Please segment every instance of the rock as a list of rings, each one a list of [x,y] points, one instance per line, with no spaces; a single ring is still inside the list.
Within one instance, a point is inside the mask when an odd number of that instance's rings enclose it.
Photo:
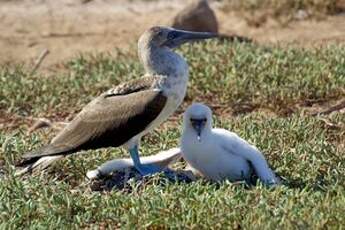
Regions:
[[[295,13],[294,18],[297,20],[304,20],[308,18],[309,17],[309,13],[306,11],[301,9],[299,10]]]
[[[173,28],[187,30],[191,31],[206,32],[211,32],[218,33],[218,23],[215,14],[208,4],[207,0],[194,0],[183,9],[173,18],[171,25]]]
[[[191,31],[204,32],[209,32],[218,33],[218,22],[214,12],[210,7],[207,0],[192,0],[192,2],[179,12],[174,18],[171,24],[173,28]],[[253,42],[250,38],[233,34],[228,35],[226,34],[219,34],[219,40],[222,41],[231,41],[231,42],[236,40],[240,42]]]

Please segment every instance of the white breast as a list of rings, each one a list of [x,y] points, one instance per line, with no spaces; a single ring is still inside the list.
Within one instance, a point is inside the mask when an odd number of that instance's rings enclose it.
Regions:
[[[227,152],[218,144],[216,139],[211,137],[202,137],[201,142],[197,141],[196,135],[194,139],[191,134],[187,139],[186,136],[182,136],[181,146],[182,154],[185,160],[194,168],[199,171],[202,175],[211,180],[217,181],[225,179],[229,179],[231,181],[236,181],[245,179],[249,177],[252,173],[251,168],[248,162],[243,158],[239,156],[233,155]]]
[[[168,98],[165,106],[162,111],[159,115],[145,130],[129,140],[125,145],[127,148],[131,148],[139,141],[142,136],[151,131],[158,126],[174,113],[178,107],[182,102],[185,96],[187,87],[188,79],[188,66],[186,62],[181,58],[177,64],[180,66],[174,75],[166,76],[162,76],[160,81],[157,84],[157,90],[162,90],[164,95]]]
[[[163,91],[163,93],[168,99],[166,105],[163,110],[150,126],[145,132],[145,133],[156,127],[166,120],[170,116],[175,112],[178,107],[182,102],[185,96],[187,87],[188,79],[188,66],[183,58],[176,58],[173,63],[175,67],[172,75],[162,77],[159,83],[158,88]]]

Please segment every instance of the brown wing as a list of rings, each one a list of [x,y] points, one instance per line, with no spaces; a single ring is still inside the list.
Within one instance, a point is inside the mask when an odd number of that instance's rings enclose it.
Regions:
[[[89,103],[75,118],[75,119],[56,136],[48,146],[44,147],[36,153],[30,153],[23,156],[25,158],[36,158],[44,156],[61,155],[65,155],[73,153],[80,150],[94,149],[111,146],[116,147],[126,143],[129,139],[143,131],[161,112],[166,104],[167,98],[163,95],[161,91],[151,89],[125,95],[120,95],[114,96],[107,94],[103,94]]]

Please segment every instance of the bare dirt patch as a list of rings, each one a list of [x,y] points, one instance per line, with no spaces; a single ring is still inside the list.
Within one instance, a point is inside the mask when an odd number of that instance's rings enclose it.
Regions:
[[[51,52],[45,59],[42,66],[47,67],[67,60],[79,53],[92,52],[112,52],[117,48],[126,49],[136,44],[138,37],[144,30],[153,25],[168,25],[175,14],[188,3],[181,0],[166,1],[160,0],[156,1],[100,0],[88,1],[66,0],[57,1],[49,0],[34,1],[24,0],[22,1],[0,1],[0,63],[22,63],[33,64],[43,50],[47,49]],[[259,27],[249,26],[244,18],[234,13],[221,11],[220,3],[212,2],[211,6],[215,11],[219,21],[221,33],[233,33],[250,37],[261,43],[298,43],[304,45],[322,44],[332,42],[345,43],[345,15],[326,17],[322,20],[306,20],[296,21],[283,26],[274,20],[269,21]]]

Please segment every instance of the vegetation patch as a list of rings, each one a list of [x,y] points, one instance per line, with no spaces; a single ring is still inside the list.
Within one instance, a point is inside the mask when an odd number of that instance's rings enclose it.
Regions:
[[[102,54],[77,57],[66,63],[64,73],[45,75],[38,73],[32,75],[24,66],[1,66],[0,71],[0,110],[1,118],[0,145],[0,229],[25,228],[48,228],[52,229],[95,227],[120,228],[164,228],[168,227],[211,228],[251,228],[255,227],[262,228],[340,228],[345,224],[343,216],[345,212],[345,145],[345,114],[338,111],[322,118],[311,116],[303,111],[312,105],[341,100],[345,95],[345,48],[341,45],[307,49],[249,44],[208,42],[184,47],[178,51],[186,57],[190,66],[190,79],[187,97],[182,107],[169,121],[144,138],[141,149],[142,155],[149,155],[178,145],[181,129],[181,114],[192,101],[204,102],[215,110],[215,125],[235,132],[264,152],[270,165],[283,179],[283,185],[276,188],[269,188],[259,185],[249,188],[245,186],[228,182],[214,184],[202,180],[190,183],[162,182],[158,176],[141,186],[133,182],[128,190],[116,189],[109,191],[93,192],[85,176],[87,171],[113,158],[128,157],[127,152],[119,148],[84,152],[64,159],[38,175],[15,179],[12,163],[27,151],[35,149],[50,141],[57,131],[49,129],[42,129],[27,136],[26,131],[33,118],[46,117],[54,121],[70,120],[91,99],[119,82],[140,77],[143,73],[134,48],[128,53],[113,56]]]

